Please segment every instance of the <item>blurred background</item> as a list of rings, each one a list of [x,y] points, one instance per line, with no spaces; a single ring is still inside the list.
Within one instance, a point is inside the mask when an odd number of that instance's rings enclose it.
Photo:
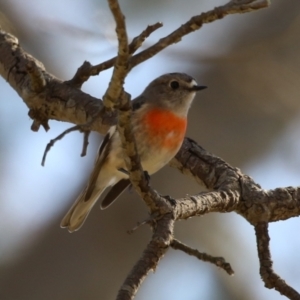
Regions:
[[[0,300],[114,299],[127,273],[140,256],[151,235],[150,229],[145,225],[129,236],[126,232],[148,216],[141,200],[132,192],[126,192],[109,210],[101,211],[96,205],[83,227],[78,232],[71,234],[59,227],[60,221],[87,181],[101,137],[95,133],[91,136],[87,157],[81,158],[82,137],[81,133],[71,133],[51,149],[44,168],[40,164],[46,144],[72,124],[50,121],[51,130],[46,133],[41,129],[37,134],[29,130],[32,122],[27,114],[29,110],[4,79],[0,78],[0,166]],[[133,70],[126,80],[126,89],[134,97],[140,94],[149,81],[166,72],[185,72],[195,77],[199,83],[210,87],[198,95],[189,116],[188,136],[194,139],[202,146],[252,177],[266,189],[299,184],[300,180],[300,100],[300,2],[296,0],[273,0],[270,8],[248,14],[228,16],[224,19],[207,25]],[[149,275],[136,296],[137,300],[252,299],[277,300],[285,298],[274,291],[265,289],[260,279],[254,231],[246,221],[235,213],[225,214],[213,214],[176,223],[176,237],[183,242],[204,252],[225,257],[232,265],[236,276],[230,277],[222,270],[170,249],[155,272]],[[85,59],[95,65],[116,55],[115,26],[106,1],[86,0],[42,1],[0,0],[0,25],[17,36],[24,49],[43,62],[48,70],[63,80],[69,80]],[[161,20],[165,25],[144,42],[147,47],[185,22],[191,17],[226,2],[209,0],[159,0],[147,1],[131,0],[121,2],[126,18],[130,38],[136,36],[150,24]],[[300,224],[299,219],[294,219],[270,224],[271,246],[275,271],[296,289],[300,290],[300,240],[295,233]],[[200,188],[192,179],[182,175],[175,169],[166,167],[151,178],[152,185],[161,193],[178,197],[199,192]],[[96,97],[102,98],[112,72],[106,71],[88,81],[83,87],[84,91]]]

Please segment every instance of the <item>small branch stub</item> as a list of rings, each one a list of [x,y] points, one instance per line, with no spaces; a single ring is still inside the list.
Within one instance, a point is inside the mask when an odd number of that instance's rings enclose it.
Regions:
[[[39,129],[41,124],[46,132],[50,129],[48,122],[48,118],[39,110],[35,109],[30,109],[28,113],[28,115],[32,120],[33,118],[33,124],[32,122],[31,129],[32,131],[37,132]]]

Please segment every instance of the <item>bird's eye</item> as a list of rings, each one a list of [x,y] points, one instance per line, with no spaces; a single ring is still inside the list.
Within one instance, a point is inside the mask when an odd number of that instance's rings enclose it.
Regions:
[[[179,82],[177,81],[171,81],[170,84],[171,88],[174,89],[174,90],[179,88]]]

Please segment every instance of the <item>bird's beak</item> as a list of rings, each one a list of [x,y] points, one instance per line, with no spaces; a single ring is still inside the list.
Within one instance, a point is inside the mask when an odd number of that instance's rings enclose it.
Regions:
[[[192,91],[199,91],[207,88],[207,86],[194,85],[194,86],[189,89]]]

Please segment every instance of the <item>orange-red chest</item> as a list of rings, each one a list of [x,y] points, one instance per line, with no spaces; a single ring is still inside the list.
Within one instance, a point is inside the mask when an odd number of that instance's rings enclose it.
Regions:
[[[159,146],[171,150],[177,150],[181,145],[185,135],[187,124],[187,119],[180,117],[169,111],[155,108],[150,110],[144,114],[143,119],[144,126],[146,133],[151,140],[155,143],[159,143]]]

